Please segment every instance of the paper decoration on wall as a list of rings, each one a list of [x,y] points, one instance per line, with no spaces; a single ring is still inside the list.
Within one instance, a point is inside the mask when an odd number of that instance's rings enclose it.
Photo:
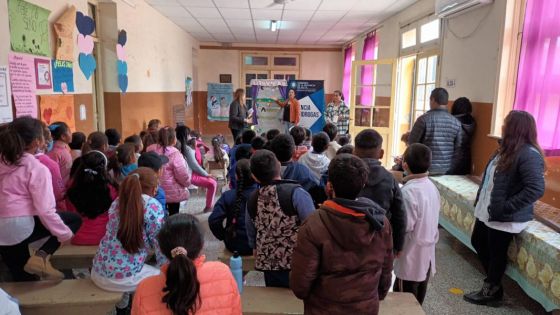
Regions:
[[[39,89],[50,89],[52,88],[50,60],[48,59],[35,58],[34,63],[35,68],[36,88]]]
[[[52,66],[53,88],[53,92],[61,92],[65,94],[69,92],[74,92],[73,71],[73,64],[71,61],[57,60],[52,60]]]
[[[207,100],[207,116],[208,120],[229,121],[229,107],[233,99],[233,85],[229,83],[228,84],[214,83],[208,83],[208,87],[207,89],[208,93]]]
[[[37,117],[37,103],[35,87],[36,83],[34,67],[34,59],[32,56],[13,53],[8,54],[11,88],[16,112],[14,116],[18,117],[28,115],[35,118]]]
[[[191,106],[193,102],[192,94],[193,88],[193,79],[189,76],[187,76],[185,80],[185,107]]]
[[[125,30],[120,30],[118,36],[118,42],[116,46],[116,51],[118,60],[117,61],[117,65],[118,81],[119,87],[122,93],[126,93],[128,85],[128,78],[127,74],[128,70],[127,65],[127,61],[126,63],[127,57],[126,52],[124,46],[127,40],[127,34]]]
[[[11,47],[13,51],[45,56],[50,56],[49,39],[49,29],[48,18],[50,11],[33,4],[27,2],[23,0],[8,0],[8,6],[10,33],[10,37]]]
[[[71,6],[59,17],[53,25],[54,29],[54,33],[56,38],[56,50],[55,59],[57,60],[74,61],[74,22],[76,19],[76,8],[73,6]]]
[[[42,95],[39,97],[40,101],[40,111],[41,115],[40,119],[48,125],[53,122],[60,121],[67,123],[71,130],[76,130],[75,126],[74,103],[74,95]]]
[[[11,122],[13,119],[12,104],[11,97],[10,82],[8,68],[7,66],[0,66],[0,124],[5,123]]]
[[[93,74],[96,68],[96,63],[95,59],[92,54],[94,46],[93,39],[91,36],[95,29],[95,25],[92,18],[83,14],[82,12],[78,11],[76,14],[76,24],[79,33],[77,39],[79,54],[78,60],[80,69],[88,81]]]

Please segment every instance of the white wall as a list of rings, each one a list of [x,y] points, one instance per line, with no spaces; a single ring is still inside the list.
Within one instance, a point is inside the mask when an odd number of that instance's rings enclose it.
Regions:
[[[198,41],[186,32],[166,18],[142,0],[136,0],[134,8],[121,1],[117,1],[117,24],[119,29],[125,29],[128,34],[128,40],[125,46],[128,56],[129,92],[140,92],[185,91],[184,83],[185,75],[192,75],[192,47],[198,47]],[[49,23],[53,23],[65,10],[70,5],[74,5],[78,11],[87,12],[87,0],[26,0],[29,2],[50,10]],[[8,13],[6,0],[1,0],[0,5],[0,65],[7,65],[10,50]],[[112,46],[105,49],[113,52],[113,56],[109,55],[104,61],[103,71],[108,72],[104,76],[104,86],[106,92],[118,92],[118,87],[114,51],[116,42],[104,42],[104,45]],[[79,51],[75,46],[74,77],[75,93],[92,93],[92,80],[86,80],[79,68],[77,58]],[[51,52],[54,52],[54,37],[50,26]],[[53,93],[47,90],[40,93]],[[75,37],[78,33],[75,28]],[[111,68],[114,74],[112,77]]]
[[[232,74],[232,81],[234,89],[245,83],[240,81],[240,62],[241,51],[228,49],[200,49],[198,59],[198,89],[204,91],[207,89],[207,83],[212,83],[219,82],[219,74]],[[332,93],[332,90],[341,89],[342,75],[342,52],[338,51],[302,51],[301,56],[300,79],[321,80],[325,80],[325,93]],[[258,47],[254,49],[258,52]]]

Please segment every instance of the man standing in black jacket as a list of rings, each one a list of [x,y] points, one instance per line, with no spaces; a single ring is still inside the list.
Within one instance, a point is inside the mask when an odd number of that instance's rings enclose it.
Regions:
[[[354,154],[363,160],[368,165],[369,173],[366,184],[360,193],[358,197],[365,197],[370,199],[378,204],[384,209],[392,227],[393,237],[393,248],[395,253],[399,253],[403,247],[407,221],[405,210],[403,206],[401,191],[397,182],[391,173],[384,168],[379,160],[383,158],[384,152],[382,145],[383,139],[379,133],[372,129],[367,129],[362,131],[356,136]]]
[[[447,105],[449,96],[447,91],[442,88],[436,88],[431,92],[430,99],[430,110],[416,120],[408,138],[408,145],[415,143],[420,143],[429,147],[432,152],[432,164],[429,170],[430,175],[441,175],[445,174],[451,169],[458,160],[457,156],[461,143],[461,123],[453,116],[448,111]]]

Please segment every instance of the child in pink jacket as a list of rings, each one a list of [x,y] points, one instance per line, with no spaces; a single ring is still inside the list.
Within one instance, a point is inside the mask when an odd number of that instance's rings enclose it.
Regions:
[[[148,146],[147,152],[155,152],[160,155],[165,155],[169,159],[168,163],[164,165],[162,174],[159,180],[160,185],[164,190],[166,197],[166,208],[170,216],[179,212],[180,202],[188,199],[189,195],[188,188],[191,184],[189,174],[182,154],[176,147],[177,138],[173,129],[169,127],[164,127],[159,130],[158,135],[158,143]]]
[[[24,281],[35,280],[37,275],[40,279],[55,280],[62,280],[64,276],[61,272],[53,268],[49,261],[50,256],[65,242],[69,241],[81,224],[80,216],[70,213],[62,212],[56,213],[56,204],[49,170],[32,155],[44,146],[43,127],[39,120],[28,117],[21,117],[16,119],[10,124],[0,127],[0,204],[0,254],[7,265],[14,281]],[[30,257],[28,245],[33,242],[47,237],[46,242]]]
[[[65,184],[62,178],[58,164],[45,154],[43,153],[47,152],[48,145],[46,144],[52,140],[50,131],[45,123],[43,123],[43,134],[45,142],[44,146],[38,152],[35,156],[40,162],[48,168],[51,174],[52,180],[53,191],[55,196],[57,211],[66,210],[65,194],[66,190]]]
[[[62,122],[55,122],[48,127],[51,133],[54,143],[53,147],[51,151],[46,154],[59,165],[61,175],[64,182],[65,186],[70,176],[70,172],[72,165],[73,160],[71,154],[71,150],[69,144],[72,139],[72,135],[71,131],[69,127],[66,123]]]
[[[156,314],[160,315],[183,314],[206,314],[241,315],[241,303],[237,285],[228,266],[220,262],[205,262],[205,256],[201,254],[204,241],[199,221],[194,216],[187,214],[178,214],[169,218],[158,234],[158,240],[161,251],[169,260],[169,264],[163,266],[159,275],[146,278],[138,286],[133,300],[132,315],[141,315]]]

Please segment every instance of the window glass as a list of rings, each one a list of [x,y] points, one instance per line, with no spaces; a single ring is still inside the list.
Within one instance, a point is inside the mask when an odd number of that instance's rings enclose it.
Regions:
[[[277,66],[296,66],[297,64],[297,58],[295,57],[274,57],[274,65]]]
[[[419,61],[418,67],[418,71],[417,84],[425,84],[426,82],[426,64],[427,58],[421,58]]]
[[[428,58],[427,77],[426,83],[432,83],[436,82],[436,78],[437,60],[437,56],[435,55]]]
[[[245,65],[268,65],[268,57],[266,56],[255,56],[247,55],[244,57],[244,61]]]
[[[403,33],[402,32],[401,39],[401,48],[403,49],[417,45],[416,44],[416,30],[415,28]]]
[[[432,21],[422,25],[421,27],[420,38],[420,42],[423,43],[439,38],[440,20],[436,19]]]

